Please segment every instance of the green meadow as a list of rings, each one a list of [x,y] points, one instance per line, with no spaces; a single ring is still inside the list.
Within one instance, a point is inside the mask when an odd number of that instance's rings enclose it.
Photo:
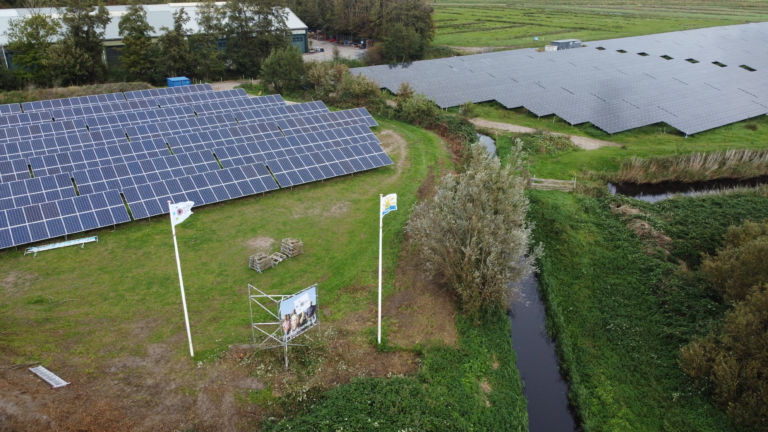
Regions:
[[[488,47],[511,48],[541,47],[552,40],[573,38],[585,41],[634,36],[706,27],[738,24],[768,20],[768,6],[763,2],[739,2],[717,3],[700,1],[686,2],[647,2],[637,3],[621,2],[580,4],[569,2],[548,0],[535,3],[488,1],[459,1],[445,0],[434,3],[436,31],[434,44],[464,47]],[[534,41],[534,37],[539,37],[539,41]]]

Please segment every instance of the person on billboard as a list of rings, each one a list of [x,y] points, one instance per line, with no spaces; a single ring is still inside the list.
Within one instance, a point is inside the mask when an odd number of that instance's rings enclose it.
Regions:
[[[284,334],[286,341],[287,339],[291,329],[291,324],[290,319],[291,321],[291,316],[287,313],[284,318],[284,320],[282,324],[282,329],[284,330]]]
[[[307,319],[310,323],[314,323],[316,319],[316,306],[312,303],[314,302],[310,302],[310,305],[305,312],[306,314]]]
[[[299,317],[297,314],[295,308],[291,317],[291,323],[290,321],[291,329],[291,333],[294,333],[299,326]]]

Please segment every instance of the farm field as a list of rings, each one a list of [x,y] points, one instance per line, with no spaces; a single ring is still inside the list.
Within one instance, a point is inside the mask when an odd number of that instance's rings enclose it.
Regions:
[[[768,20],[768,6],[763,2],[729,2],[713,3],[700,1],[690,2],[636,3],[622,2],[578,4],[574,2],[547,1],[535,3],[483,1],[446,1],[434,2],[436,31],[434,44],[461,47],[482,47],[515,48],[541,47],[552,40],[575,38],[584,41],[626,37],[706,27],[729,25]],[[539,41],[534,41],[534,37],[539,37]]]
[[[702,253],[713,254],[720,246],[726,229],[747,219],[762,220],[768,217],[768,198],[756,192],[670,199],[656,204],[646,203],[619,196],[597,198],[558,192],[532,191],[531,220],[536,223],[535,238],[545,244],[547,253],[540,261],[540,285],[547,307],[547,328],[556,335],[561,366],[568,377],[571,398],[586,431],[613,430],[654,431],[666,430],[739,431],[685,375],[678,365],[679,349],[693,338],[706,334],[718,324],[726,307],[713,296],[708,285],[698,272]],[[669,244],[638,235],[631,228],[642,220],[669,238]],[[630,209],[625,213],[610,210],[620,204]]]

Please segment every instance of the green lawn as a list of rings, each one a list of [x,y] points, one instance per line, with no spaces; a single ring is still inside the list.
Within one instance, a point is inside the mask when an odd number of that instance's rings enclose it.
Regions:
[[[513,48],[540,47],[552,40],[574,38],[585,41],[634,36],[698,28],[768,20],[768,6],[763,2],[721,2],[717,3],[700,1],[684,2],[641,2],[612,2],[606,5],[596,1],[589,4],[549,0],[533,3],[525,3],[516,1],[454,0],[442,0],[434,4],[435,11],[434,18],[437,30],[434,44],[470,47],[483,47],[487,46]],[[539,41],[534,41],[533,37],[539,37]]]
[[[694,337],[706,334],[720,319],[725,309],[697,271],[701,252],[713,253],[720,244],[727,227],[747,219],[760,220],[768,217],[768,198],[754,194],[743,194],[673,199],[651,204],[617,196],[599,199],[558,192],[532,191],[531,220],[536,223],[534,238],[544,243],[547,252],[540,261],[540,286],[547,306],[548,326],[558,339],[558,353],[570,384],[570,395],[586,431],[736,431],[722,412],[711,404],[707,396],[695,388],[677,364],[679,349]],[[609,211],[610,203],[629,204],[647,214],[637,217],[673,239],[669,257],[660,252],[650,255],[644,253],[647,247],[626,225],[629,221]]]
[[[392,166],[344,177],[194,209],[195,214],[176,228],[194,341],[199,358],[235,343],[247,343],[250,337],[247,286],[248,282],[272,294],[292,293],[318,282],[319,302],[324,320],[335,320],[370,304],[353,302],[341,294],[342,289],[353,284],[370,287],[376,283],[378,228],[377,210],[379,193],[399,193],[399,210],[387,216],[385,227],[384,260],[386,272],[391,275],[399,252],[402,228],[416,197],[415,192],[432,167],[441,161],[450,166],[446,149],[435,135],[404,124],[381,121],[381,128],[391,128],[406,137],[409,152],[405,167],[400,173]],[[145,356],[147,344],[166,341],[176,336],[173,348],[180,357],[187,353],[183,320],[171,232],[167,217],[118,225],[116,231],[104,229],[81,235],[99,235],[99,242],[81,248],[68,248],[44,252],[34,258],[12,250],[0,251],[0,274],[7,275],[0,286],[0,351],[8,362],[43,360],[46,365],[63,362],[81,369],[105,359],[129,355]],[[259,274],[248,268],[249,240],[262,235],[277,240],[272,250],[278,250],[281,238],[299,237],[305,242],[305,254]],[[375,289],[366,299],[375,302]],[[387,277],[387,291],[393,278]]]

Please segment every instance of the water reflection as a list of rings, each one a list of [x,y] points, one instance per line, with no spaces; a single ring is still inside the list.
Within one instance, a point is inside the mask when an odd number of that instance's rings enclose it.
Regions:
[[[608,189],[613,194],[619,194],[633,197],[633,198],[649,202],[655,202],[670,198],[676,195],[683,195],[687,196],[714,193],[719,191],[741,187],[755,187],[761,185],[768,185],[768,176],[762,176],[744,180],[726,179],[721,179],[702,182],[665,182],[653,184],[646,184],[626,183],[618,184],[608,183]]]
[[[479,142],[485,146],[489,154],[495,156],[496,154],[497,149],[496,148],[494,139],[488,136],[481,134],[478,133],[477,135]]]
[[[561,375],[555,349],[555,342],[548,337],[545,326],[545,309],[539,295],[537,277],[531,274],[522,284],[521,299],[512,305],[511,319],[513,348],[517,355],[517,366],[524,383],[524,394],[528,402],[527,406],[530,432],[569,432],[578,430],[567,399],[568,385]]]

